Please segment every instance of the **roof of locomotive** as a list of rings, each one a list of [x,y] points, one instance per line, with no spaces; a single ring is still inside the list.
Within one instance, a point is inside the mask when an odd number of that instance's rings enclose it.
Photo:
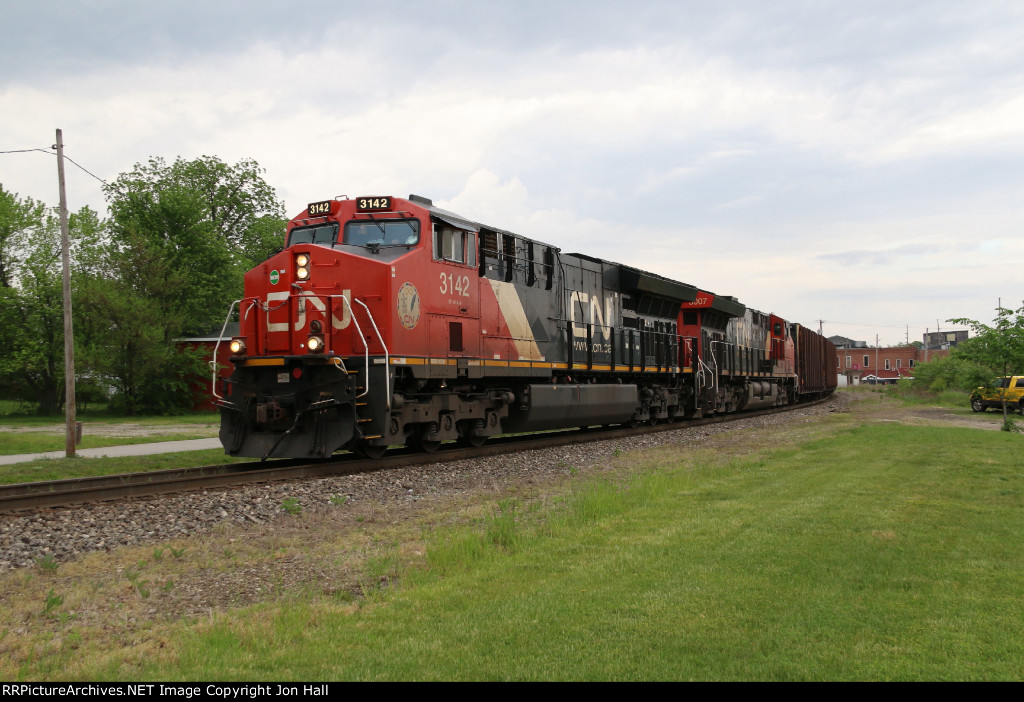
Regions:
[[[691,302],[695,300],[700,289],[692,285],[671,279],[664,276],[586,254],[573,252],[561,254],[564,256],[577,258],[617,269],[619,289],[652,294],[682,302]],[[551,247],[556,252],[561,253],[561,248],[500,228],[476,222],[459,214],[435,206],[429,198],[410,194],[409,201],[427,209],[433,216],[454,226],[473,231],[485,230],[514,236]],[[711,308],[729,316],[738,317],[744,314],[746,307],[733,297],[715,295]]]

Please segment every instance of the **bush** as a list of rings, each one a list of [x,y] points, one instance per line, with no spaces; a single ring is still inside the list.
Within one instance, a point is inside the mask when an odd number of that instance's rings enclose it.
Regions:
[[[954,353],[950,355],[941,357],[923,364],[919,364],[914,367],[914,387],[937,393],[950,389],[969,391],[987,382],[991,379],[992,372],[976,362],[968,361]]]

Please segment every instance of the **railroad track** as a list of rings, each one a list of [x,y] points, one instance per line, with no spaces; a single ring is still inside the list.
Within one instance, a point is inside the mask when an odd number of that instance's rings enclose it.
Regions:
[[[638,427],[594,428],[550,432],[537,435],[498,437],[477,448],[445,444],[435,453],[414,452],[407,449],[395,450],[378,459],[365,459],[349,453],[313,462],[296,459],[281,459],[146,472],[78,478],[0,486],[0,514],[23,512],[72,505],[237,486],[245,484],[292,480],[313,477],[399,468],[404,466],[482,458],[506,453],[617,438],[725,422],[809,407],[825,400],[817,400],[787,407],[761,410],[681,422]]]

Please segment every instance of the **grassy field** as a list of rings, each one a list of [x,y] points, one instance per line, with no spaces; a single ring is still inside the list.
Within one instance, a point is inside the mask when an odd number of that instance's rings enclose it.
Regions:
[[[142,456],[86,458],[78,457],[73,458],[43,459],[8,465],[0,465],[0,484],[12,484],[95,476],[114,475],[125,473],[165,470],[189,467],[228,464],[254,460],[233,457],[225,454],[222,449],[204,450]]]
[[[92,412],[79,418],[83,425],[83,436],[78,448],[84,449],[157,442],[217,437],[219,417],[211,412],[171,417],[115,417],[102,412]],[[63,452],[65,448],[65,426],[61,417],[42,417],[15,413],[15,403],[0,401],[0,456],[54,452]],[[101,474],[107,470],[102,459],[88,460],[77,458],[40,461],[11,470],[0,468],[0,483],[20,482]],[[166,457],[158,462],[158,468],[178,466],[168,465]],[[185,458],[185,465],[193,465],[190,458]],[[214,459],[215,463],[226,462]]]
[[[7,680],[1016,680],[1024,678],[1024,472],[1021,435],[908,419],[908,406],[879,395],[854,403],[852,411],[816,421],[717,435],[695,446],[672,445],[622,455],[593,472],[575,471],[563,481],[437,503],[405,519],[374,519],[375,509],[298,515],[258,535],[232,527],[176,543],[97,554],[57,567],[46,564],[0,576],[7,603],[0,615],[0,678]],[[224,589],[225,596],[203,616],[181,611],[179,595],[202,582]],[[265,593],[242,606],[231,604],[231,588],[274,565]],[[300,587],[288,570],[318,573]]]
[[[65,435],[48,432],[0,432],[0,455],[34,454],[65,450]],[[168,441],[216,437],[216,431],[183,431],[172,433],[150,434],[134,436],[105,436],[85,435],[77,448],[83,449]]]

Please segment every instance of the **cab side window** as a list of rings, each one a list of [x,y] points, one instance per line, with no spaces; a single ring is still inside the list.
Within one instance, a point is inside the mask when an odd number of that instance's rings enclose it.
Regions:
[[[476,233],[467,231],[444,224],[434,223],[434,247],[433,254],[435,260],[451,261],[472,266],[476,265]]]

